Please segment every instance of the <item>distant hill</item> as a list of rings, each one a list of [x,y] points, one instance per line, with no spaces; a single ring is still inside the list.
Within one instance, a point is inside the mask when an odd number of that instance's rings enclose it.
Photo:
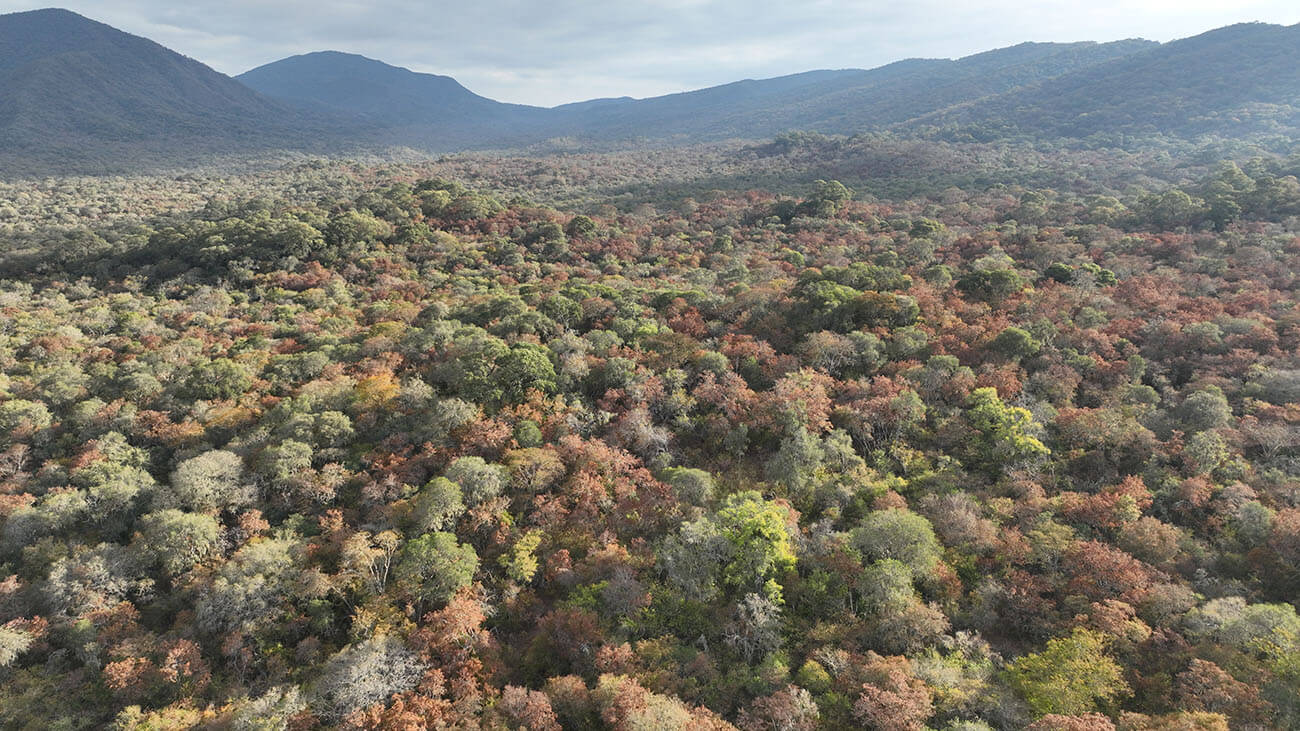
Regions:
[[[1235,25],[1146,49],[1103,64],[1082,68],[967,104],[936,110],[912,123],[958,126],[988,138],[1012,134],[1040,137],[1085,137],[1091,135],[1138,135],[1156,133],[1189,136],[1211,133],[1233,136],[1274,133],[1293,136],[1300,132],[1300,25],[1286,26],[1255,23]]]
[[[392,142],[442,148],[471,146],[524,136],[530,128],[549,116],[547,109],[497,102],[475,94],[450,77],[419,73],[354,54],[326,51],[286,58],[248,71],[235,79],[265,95],[356,115],[382,130]]]
[[[1152,41],[1132,40],[1109,43],[1029,43],[954,60],[909,59],[870,70],[819,71],[763,80],[748,80],[692,92],[593,107],[561,108],[564,126],[595,139],[684,136],[696,139],[736,137],[769,137],[795,128],[828,133],[853,134],[904,122],[920,115],[1119,58],[1157,46]]]
[[[440,148],[525,144],[555,137],[573,137],[591,142],[679,138],[693,140],[769,137],[795,128],[831,133],[856,133],[902,122],[952,105],[999,93],[1074,70],[1109,61],[1158,45],[1148,41],[1135,40],[1110,43],[1030,43],[955,60],[907,60],[871,70],[821,70],[761,80],[745,80],[700,90],[645,99],[599,99],[547,109],[499,103],[474,94],[450,77],[416,73],[356,55],[322,52],[280,60],[236,77],[262,94],[361,115],[386,130],[394,142]]]
[[[361,129],[333,113],[309,113],[260,94],[202,64],[152,42],[64,10],[41,10],[0,16],[0,160],[8,166],[41,163],[91,170],[114,170],[115,165],[140,153],[164,156],[186,152],[224,152],[301,144],[304,131],[328,131],[331,136]]]
[[[820,70],[645,99],[609,98],[545,108],[503,103],[477,95],[450,77],[415,72],[353,54],[320,52],[284,59],[252,70],[233,79],[159,45],[62,9],[0,15],[0,170],[9,175],[51,171],[118,172],[151,163],[194,160],[204,155],[288,149],[327,152],[406,146],[432,151],[521,147],[560,138],[570,145],[600,146],[768,138],[793,130],[843,135],[882,130],[959,139],[1107,137],[1119,141],[1148,134],[1300,137],[1300,26],[1236,25],[1164,45],[1138,39],[1106,43],[1027,43],[953,60],[910,59],[869,70]]]

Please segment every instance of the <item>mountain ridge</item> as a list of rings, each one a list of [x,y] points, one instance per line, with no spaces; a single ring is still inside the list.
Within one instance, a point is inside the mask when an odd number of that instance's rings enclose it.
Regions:
[[[260,94],[199,62],[151,41],[65,10],[47,9],[0,16],[0,149],[0,163],[21,168],[25,159],[40,158],[57,165],[66,162],[74,168],[94,169],[97,159],[127,159],[172,147],[199,152],[234,152],[301,145],[305,133],[365,135],[359,125],[329,110],[311,112]]]
[[[596,146],[770,138],[795,130],[841,135],[888,131],[900,134],[984,140],[1008,136],[1053,139],[1133,135],[1300,135],[1300,25],[1238,24],[1162,44],[1135,38],[1110,42],[1024,43],[952,59],[907,58],[870,69],[821,69],[762,79],[750,79],[648,98],[617,97],[586,100],[547,108],[502,102],[479,95],[450,76],[418,72],[356,54],[324,50],[275,60],[232,78],[149,40],[59,8],[0,15],[0,162],[9,172],[53,166],[84,170],[128,168],[143,161],[205,154],[289,150],[323,153],[403,147],[432,152],[520,148],[556,140]]]

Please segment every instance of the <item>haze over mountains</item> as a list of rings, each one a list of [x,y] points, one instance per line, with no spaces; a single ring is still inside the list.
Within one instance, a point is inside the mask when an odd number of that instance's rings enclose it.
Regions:
[[[475,94],[450,77],[418,73],[352,54],[322,52],[287,58],[231,78],[156,44],[61,9],[0,15],[0,161],[12,174],[56,163],[63,169],[112,170],[139,160],[164,161],[172,155],[286,149],[320,151],[405,146],[436,152],[524,146],[558,137],[605,145],[659,140],[686,141],[769,138],[793,129],[847,135],[875,130],[981,138],[1008,136],[1044,138],[1156,134],[1241,136],[1295,133],[1300,125],[1300,27],[1245,23],[1166,44],[1135,40],[1106,43],[1028,43],[954,60],[906,60],[870,70],[815,71],[646,99],[606,99],[546,108],[501,103]]]
[[[61,9],[0,15],[0,162],[33,157],[60,158],[87,164],[148,151],[183,147],[216,151],[249,150],[301,145],[304,135],[361,134],[360,126],[334,113],[309,112],[259,94],[239,82],[157,44]]]

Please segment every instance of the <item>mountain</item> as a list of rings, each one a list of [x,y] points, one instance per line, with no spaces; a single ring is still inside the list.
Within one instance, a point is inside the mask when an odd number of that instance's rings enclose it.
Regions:
[[[764,80],[748,80],[702,90],[596,107],[560,108],[563,126],[594,139],[685,136],[696,140],[736,137],[769,137],[792,129],[849,134],[890,126],[941,109],[1140,52],[1158,44],[1140,39],[1108,43],[1029,43],[954,60],[910,59],[870,70],[818,71]]]
[[[967,104],[934,111],[913,123],[963,128],[989,137],[1016,134],[1038,137],[1079,137],[1123,134],[1138,135],[1155,133],[1188,136],[1211,133],[1232,136],[1269,133],[1295,136],[1300,130],[1300,24],[1289,26],[1251,23],[1234,25],[1143,50],[1106,63],[1082,68]]]
[[[501,103],[475,94],[450,77],[416,72],[354,54],[325,51],[286,58],[251,70],[236,77],[239,82],[267,96],[356,115],[383,131],[392,142],[444,149],[517,139],[549,115],[543,108]]]
[[[41,160],[81,169],[112,169],[116,162],[133,160],[137,154],[240,151],[300,144],[305,133],[359,132],[361,127],[333,112],[308,112],[262,95],[192,59],[177,54],[152,41],[125,33],[68,11],[52,9],[0,15],[0,160],[10,167]]]
[[[1300,130],[1300,26],[1239,24],[1168,44],[1131,40],[1103,43],[1027,43],[957,59],[908,59],[873,69],[820,70],[644,99],[606,98],[547,108],[501,103],[474,93],[450,77],[415,72],[353,54],[322,52],[282,59],[232,78],[154,43],[62,9],[0,15],[0,170],[10,175],[32,172],[119,172],[144,165],[194,161],[211,154],[293,149],[325,153],[403,145],[433,151],[521,147],[558,138],[584,145],[617,146],[649,141],[668,142],[769,138],[794,129],[840,135],[883,130],[960,139],[1106,137],[1112,140],[1152,134],[1296,137]]]
[[[385,130],[395,143],[439,149],[526,144],[556,137],[573,137],[590,142],[613,142],[644,139],[710,139],[769,137],[796,128],[831,133],[855,133],[901,122],[923,114],[1145,50],[1156,43],[1134,40],[1111,43],[1030,43],[955,60],[907,60],[871,70],[820,70],[761,80],[745,80],[700,90],[645,99],[599,99],[546,109],[500,103],[474,94],[449,77],[417,73],[352,54],[322,52],[293,57],[262,66],[235,78],[267,96],[360,115]]]

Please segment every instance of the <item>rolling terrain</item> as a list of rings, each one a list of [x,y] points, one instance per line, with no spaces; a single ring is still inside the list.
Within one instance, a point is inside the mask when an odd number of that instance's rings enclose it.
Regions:
[[[1300,26],[1242,24],[1163,44],[1136,39],[1106,43],[1027,43],[956,59],[908,59],[873,69],[819,70],[644,99],[600,99],[548,108],[503,103],[475,94],[451,77],[419,73],[353,54],[325,51],[286,58],[231,78],[152,42],[61,9],[0,15],[0,163],[9,177],[42,171],[115,172],[220,154],[246,154],[277,150],[330,153],[409,148],[424,153],[523,148],[555,140],[597,148],[766,139],[794,130],[846,136],[885,131],[904,136],[987,141],[1008,138],[1048,142],[1095,137],[1123,147],[1125,140],[1161,135],[1187,139],[1213,136],[1261,141],[1277,140],[1300,129]]]

